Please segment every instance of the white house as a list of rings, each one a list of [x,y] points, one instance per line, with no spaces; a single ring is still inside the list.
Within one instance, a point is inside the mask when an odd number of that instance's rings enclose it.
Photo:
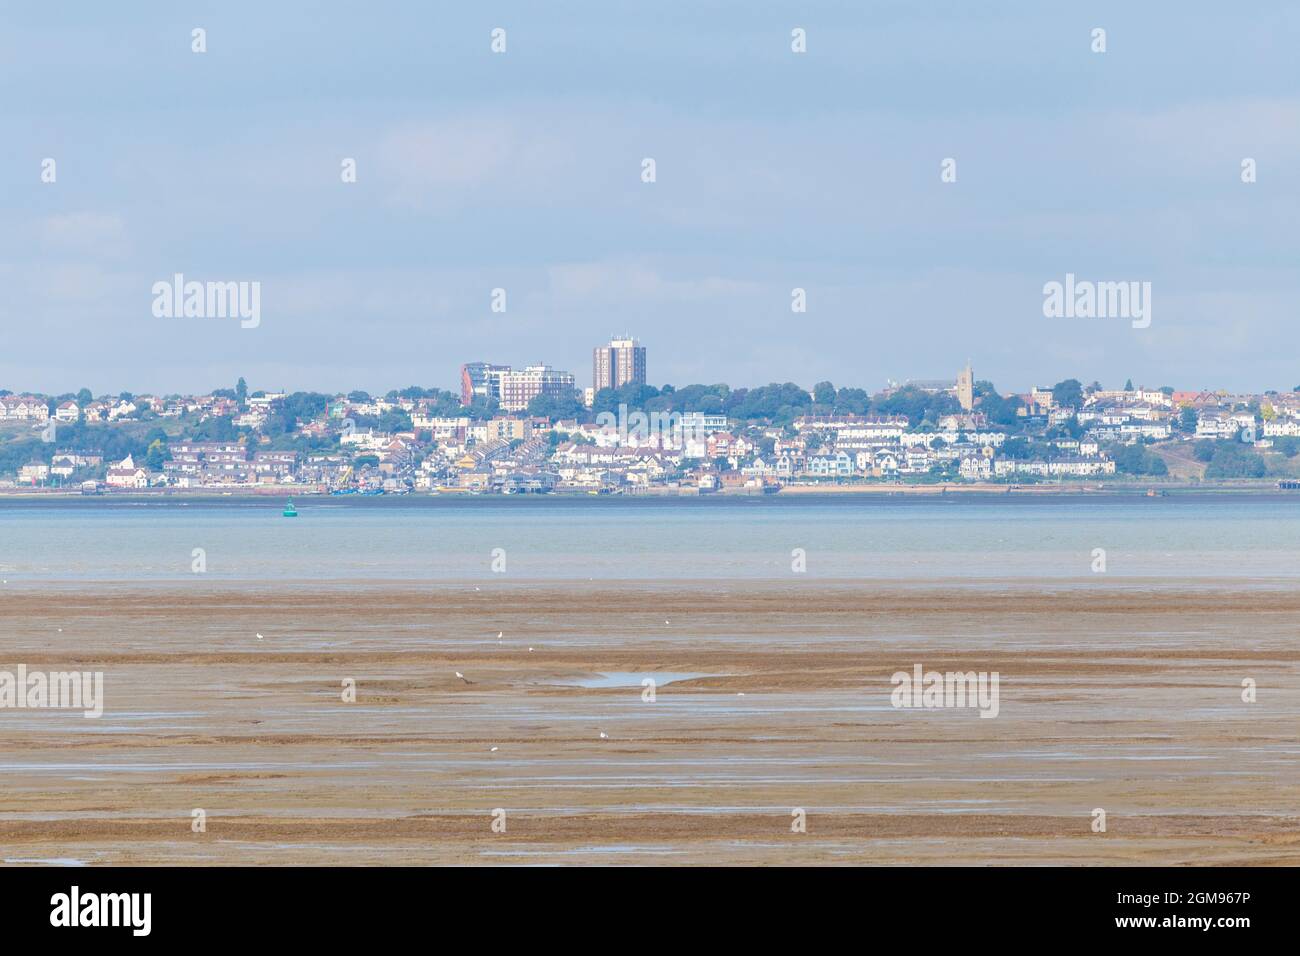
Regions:
[[[111,487],[134,489],[148,488],[148,473],[143,469],[135,466],[132,457],[129,455],[116,466],[109,469],[107,473],[106,484]]]
[[[43,463],[35,462],[20,466],[18,473],[18,482],[30,484],[42,483],[48,480],[50,476],[50,468]]]
[[[1265,437],[1300,437],[1300,421],[1293,419],[1276,419],[1264,423],[1263,432]]]
[[[29,396],[6,396],[0,398],[0,420],[35,421],[46,421],[50,415],[45,401]]]

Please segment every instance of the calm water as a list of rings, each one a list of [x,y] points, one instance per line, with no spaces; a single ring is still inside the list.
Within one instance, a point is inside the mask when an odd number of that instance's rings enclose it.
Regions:
[[[1166,498],[1004,497],[888,498],[711,498],[695,499],[426,497],[298,499],[299,518],[282,518],[280,499],[164,500],[80,499],[53,501],[0,499],[0,576],[10,582],[140,581],[190,578],[193,549],[205,550],[208,578],[231,580],[320,579],[490,579],[494,549],[504,549],[507,577],[552,579],[789,577],[793,548],[805,549],[808,577],[850,579],[1043,578],[1091,577],[1092,549],[1105,548],[1108,577],[1224,577],[1271,579],[1300,577],[1300,494],[1255,496],[1171,496]]]

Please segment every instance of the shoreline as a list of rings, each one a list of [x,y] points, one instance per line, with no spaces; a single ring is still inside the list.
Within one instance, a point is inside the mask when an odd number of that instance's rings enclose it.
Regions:
[[[1277,481],[1244,480],[1237,482],[1167,482],[1000,484],[991,483],[861,484],[798,484],[782,486],[778,491],[765,493],[750,488],[703,493],[691,488],[656,487],[650,490],[596,495],[582,490],[562,490],[539,494],[472,493],[459,489],[372,494],[332,494],[310,486],[283,486],[272,488],[105,490],[90,494],[75,490],[53,489],[0,489],[0,500],[76,500],[97,501],[181,499],[188,500],[327,498],[338,501],[443,497],[452,500],[473,498],[531,500],[539,499],[600,500],[688,499],[693,500],[748,498],[766,499],[814,496],[830,497],[881,496],[973,496],[990,497],[1045,496],[1082,497],[1165,497],[1210,494],[1242,496],[1283,495],[1294,490],[1280,488]]]

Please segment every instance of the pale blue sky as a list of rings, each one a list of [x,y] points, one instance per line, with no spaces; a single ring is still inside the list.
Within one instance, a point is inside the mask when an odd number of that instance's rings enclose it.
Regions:
[[[0,386],[15,390],[206,391],[245,376],[253,387],[384,390],[409,384],[454,386],[461,361],[550,362],[589,384],[591,347],[614,332],[642,338],[653,383],[819,381],[879,388],[886,379],[949,377],[968,358],[1003,390],[1074,377],[1190,388],[1289,388],[1300,383],[1300,226],[1300,4],[978,2],[382,3],[5,3],[0,9],[0,284]],[[1042,285],[1069,272],[1095,280],[1151,281],[1153,324],[1042,317]],[[178,271],[192,279],[261,281],[262,323],[152,317],[150,285]],[[359,183],[340,183],[341,158],[357,158]],[[790,289],[807,289],[808,314],[790,314]],[[489,312],[491,288],[508,289],[508,312]],[[790,30],[807,29],[808,54],[790,53]],[[508,53],[489,51],[491,28],[507,29]],[[1242,157],[1258,160],[1258,183],[1240,182]],[[208,53],[190,52],[190,30],[206,28]],[[1090,52],[1091,28],[1107,29],[1107,53]],[[57,159],[58,182],[40,183],[42,158]],[[939,182],[943,158],[957,159],[958,182]],[[658,182],[639,181],[645,156],[656,158]]]

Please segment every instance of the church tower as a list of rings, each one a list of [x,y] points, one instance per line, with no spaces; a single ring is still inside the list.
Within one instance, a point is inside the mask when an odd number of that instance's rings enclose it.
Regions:
[[[966,367],[959,373],[956,383],[957,398],[962,409],[968,412],[972,410],[974,397],[973,390],[973,371],[969,359]]]

